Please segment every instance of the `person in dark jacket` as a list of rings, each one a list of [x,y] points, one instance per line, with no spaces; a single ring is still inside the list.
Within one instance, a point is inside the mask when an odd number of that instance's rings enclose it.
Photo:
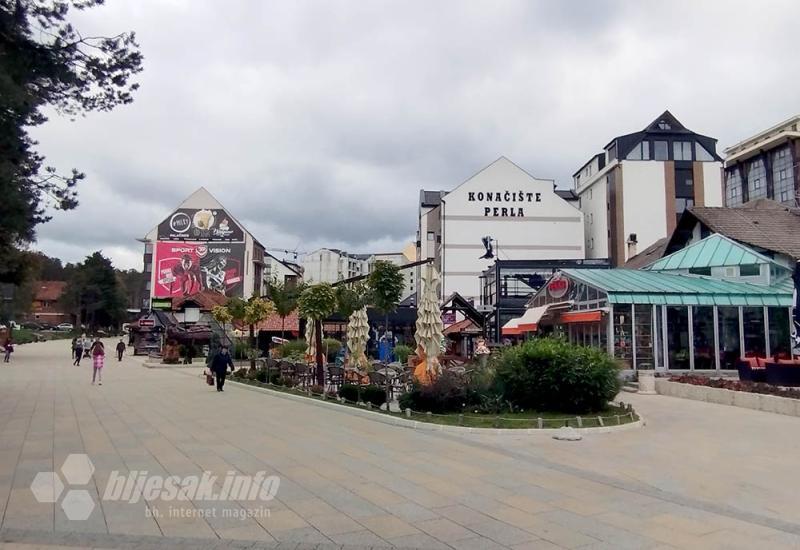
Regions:
[[[118,358],[118,362],[119,360],[121,363],[126,347],[126,346],[122,338],[120,338],[119,341],[116,346],[116,350]]]
[[[216,380],[216,387],[218,392],[222,392],[228,367],[233,371],[234,369],[234,364],[226,346],[222,346],[212,359],[210,365],[210,370],[214,373]]]

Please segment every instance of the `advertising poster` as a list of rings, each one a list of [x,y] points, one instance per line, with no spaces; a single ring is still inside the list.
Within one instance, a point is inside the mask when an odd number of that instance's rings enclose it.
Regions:
[[[211,290],[229,297],[242,297],[243,291],[244,243],[221,243],[209,242],[199,243],[177,242],[158,242],[156,246],[156,257],[154,263],[156,278],[154,296],[160,298],[189,296],[204,290]]]
[[[244,241],[244,233],[241,227],[235,223],[224,209],[190,209],[182,208],[177,210],[158,226],[158,239],[177,241],[185,240],[196,241]]]

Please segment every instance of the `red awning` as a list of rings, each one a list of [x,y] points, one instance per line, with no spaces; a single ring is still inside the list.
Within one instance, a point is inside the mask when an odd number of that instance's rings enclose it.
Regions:
[[[601,321],[602,313],[599,309],[592,311],[580,311],[566,312],[561,315],[560,319],[562,323],[578,323],[597,322]]]

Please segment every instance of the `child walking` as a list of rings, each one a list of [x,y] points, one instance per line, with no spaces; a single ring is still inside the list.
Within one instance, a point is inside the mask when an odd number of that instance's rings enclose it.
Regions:
[[[105,356],[103,343],[98,340],[95,343],[92,348],[93,370],[92,384],[94,386],[96,379],[99,385],[102,385],[102,370],[104,366],[104,360]]]

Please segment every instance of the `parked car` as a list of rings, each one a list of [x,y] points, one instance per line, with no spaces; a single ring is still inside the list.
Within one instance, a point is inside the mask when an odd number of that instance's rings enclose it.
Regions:
[[[62,323],[58,325],[57,324],[56,329],[60,331],[71,331],[75,328],[74,327],[71,323]]]
[[[26,322],[22,323],[22,327],[26,329],[39,331],[44,329],[45,328],[42,324],[35,322],[30,321],[32,322]]]

